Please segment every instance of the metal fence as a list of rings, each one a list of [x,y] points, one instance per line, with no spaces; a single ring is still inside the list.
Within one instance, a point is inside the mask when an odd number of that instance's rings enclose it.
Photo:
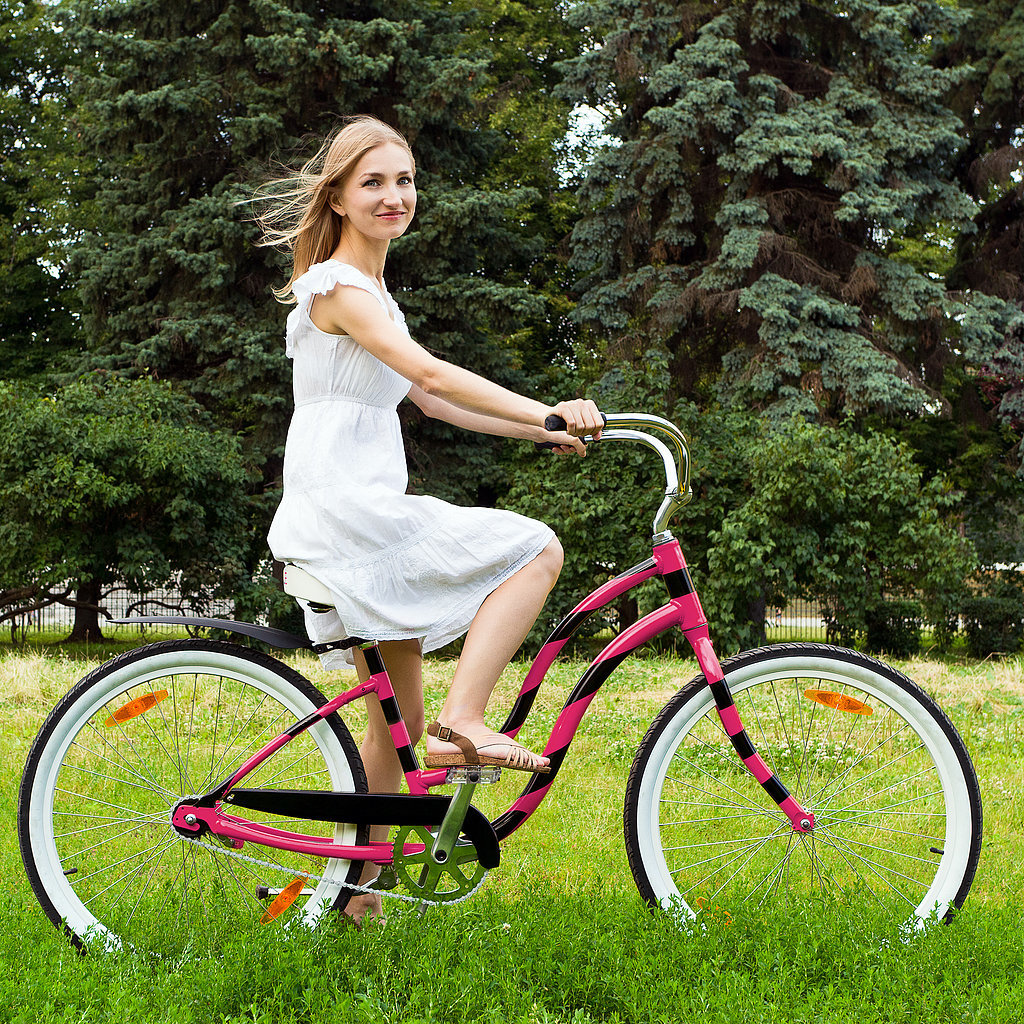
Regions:
[[[808,641],[824,641],[826,637],[826,629],[820,606],[817,602],[802,600],[793,600],[787,604],[786,609],[770,609],[766,619],[767,639],[772,642],[801,640]]]
[[[193,607],[189,596],[174,588],[163,588],[141,593],[118,587],[105,592],[101,600],[100,627],[106,634],[107,630],[146,632],[160,631],[153,625],[113,625],[111,620],[143,615],[197,614]],[[11,640],[15,642],[37,635],[70,633],[75,620],[75,608],[60,604],[53,604],[44,608],[20,615],[3,624]],[[200,614],[218,617],[233,617],[233,604],[229,600],[208,602]]]
[[[111,631],[160,632],[162,628],[154,625],[116,626],[107,624],[110,620],[143,614],[162,615],[195,613],[187,596],[172,588],[159,589],[142,594],[117,587],[104,595],[101,605],[110,618],[101,614],[100,624],[105,633]],[[767,617],[766,628],[769,641],[806,640],[825,640],[825,629],[819,606],[815,602],[793,601],[784,609],[770,609]],[[70,633],[74,622],[74,608],[56,604],[5,623],[11,640],[18,641],[40,634],[57,635]],[[201,613],[214,617],[232,618],[234,611],[231,601],[224,600],[210,603]]]

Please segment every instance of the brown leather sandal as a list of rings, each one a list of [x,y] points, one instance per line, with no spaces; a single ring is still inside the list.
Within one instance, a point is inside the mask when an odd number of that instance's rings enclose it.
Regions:
[[[425,763],[427,768],[450,767],[461,767],[494,766],[533,773],[545,774],[551,771],[550,766],[533,764],[528,749],[511,740],[498,741],[485,745],[479,749],[465,736],[434,721],[426,727],[427,735],[458,746],[462,753],[440,754],[426,754]],[[513,746],[505,757],[481,753],[487,746],[509,745]]]

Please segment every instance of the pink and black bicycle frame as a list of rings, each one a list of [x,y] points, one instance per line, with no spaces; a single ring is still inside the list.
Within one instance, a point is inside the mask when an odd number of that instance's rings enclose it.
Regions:
[[[515,738],[525,722],[544,677],[570,638],[590,615],[647,580],[660,576],[667,587],[669,602],[636,622],[613,639],[588,667],[569,696],[556,721],[543,753],[551,760],[551,774],[533,776],[517,800],[485,829],[500,842],[526,821],[547,795],[590,703],[608,676],[629,654],[659,634],[678,627],[691,646],[714,699],[719,718],[737,754],[755,780],[787,816],[795,832],[813,829],[814,815],[800,806],[756,751],[745,730],[710,639],[708,625],[678,542],[670,537],[654,546],[652,557],[607,582],[582,601],[555,628],[533,662],[501,732]],[[402,766],[410,794],[394,796],[311,793],[308,797],[324,805],[322,820],[372,824],[438,824],[451,799],[428,794],[431,788],[446,783],[448,769],[424,769],[420,766],[377,645],[362,648],[372,675],[364,683],[344,692],[275,738],[202,798],[180,802],[174,813],[174,825],[184,833],[210,832],[238,848],[248,842],[328,858],[388,863],[393,858],[390,843],[345,845],[252,822],[226,812],[223,805],[244,799],[242,806],[273,810],[273,803],[260,805],[259,791],[237,789],[247,775],[297,735],[356,700],[373,693],[378,697]],[[487,846],[483,817],[471,807],[466,832]],[[336,807],[359,817],[338,817],[331,814],[332,797]],[[497,850],[485,858],[497,863]],[[317,818],[316,812],[291,816]]]

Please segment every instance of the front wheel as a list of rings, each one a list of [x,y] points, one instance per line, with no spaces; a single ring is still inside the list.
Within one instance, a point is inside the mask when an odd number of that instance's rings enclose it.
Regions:
[[[694,918],[700,912],[726,916],[773,900],[851,899],[881,909],[887,917],[916,929],[932,917],[947,920],[965,899],[976,870],[981,844],[981,798],[974,770],[961,738],[938,706],[910,679],[888,666],[855,652],[818,644],[788,644],[746,652],[725,661],[722,667],[747,734],[761,756],[803,807],[816,815],[813,831],[799,834],[738,758],[721,723],[703,674],[674,695],[652,724],[638,750],[628,778],[624,816],[627,855],[640,892],[649,903]]]
[[[231,644],[196,640],[163,642],[124,653],[86,676],[51,712],[30,750],[19,796],[18,829],[23,858],[32,887],[51,921],[66,928],[76,943],[173,951],[189,948],[208,952],[289,902],[286,918],[313,925],[327,909],[344,906],[362,865],[342,860],[320,860],[252,844],[239,851],[224,848],[210,835],[203,846],[179,835],[171,825],[172,808],[185,796],[201,794],[225,778],[274,737],[327,701],[303,676],[264,654]],[[361,758],[344,724],[335,714],[305,730],[247,776],[243,786],[366,792]],[[355,826],[266,816],[246,811],[245,817],[289,830],[354,844],[364,840]]]

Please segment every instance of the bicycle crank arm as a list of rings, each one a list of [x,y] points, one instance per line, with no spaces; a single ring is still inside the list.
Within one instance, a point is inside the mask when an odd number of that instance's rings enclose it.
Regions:
[[[418,826],[440,828],[449,812],[453,797],[439,795],[381,794],[354,794],[329,791],[236,788],[227,795],[224,802],[233,806],[293,818],[342,823],[393,826]],[[488,819],[475,807],[467,806],[460,830],[471,840],[479,855],[480,864],[489,869],[496,867],[501,859],[498,840]]]
[[[438,864],[447,862],[460,834],[464,830],[467,813],[471,808],[471,799],[476,787],[476,783],[459,784],[451,800],[449,808],[436,834],[436,838],[430,850],[431,858]]]

